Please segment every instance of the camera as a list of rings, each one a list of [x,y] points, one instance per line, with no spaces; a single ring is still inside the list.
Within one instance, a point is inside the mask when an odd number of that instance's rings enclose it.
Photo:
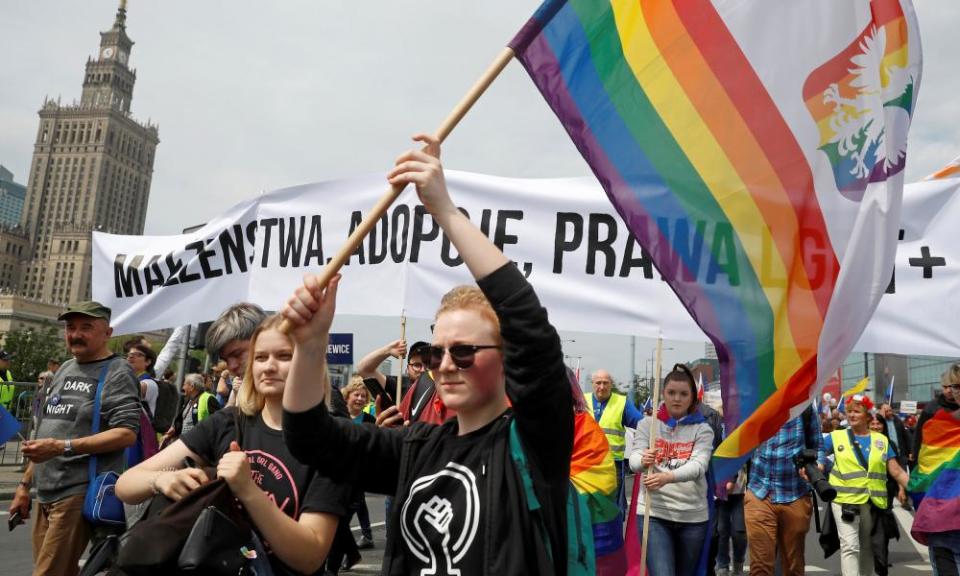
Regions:
[[[825,502],[831,502],[836,498],[837,494],[836,489],[832,487],[817,466],[817,454],[816,450],[810,449],[806,449],[794,455],[794,463],[798,470],[804,470],[810,483],[821,500]]]
[[[855,505],[845,504],[841,504],[841,519],[845,522],[853,522],[855,518],[859,515],[859,508]]]

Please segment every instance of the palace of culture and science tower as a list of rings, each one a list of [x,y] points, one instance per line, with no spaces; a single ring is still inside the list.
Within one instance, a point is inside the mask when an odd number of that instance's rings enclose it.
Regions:
[[[0,332],[54,318],[67,303],[91,298],[92,251],[91,230],[133,235],[142,234],[148,203],[156,148],[159,142],[157,126],[138,122],[130,114],[136,71],[128,66],[133,42],[126,33],[126,0],[122,0],[111,29],[102,33],[97,56],[87,59],[80,101],[68,105],[46,98],[39,112],[39,122],[19,227],[0,228]]]

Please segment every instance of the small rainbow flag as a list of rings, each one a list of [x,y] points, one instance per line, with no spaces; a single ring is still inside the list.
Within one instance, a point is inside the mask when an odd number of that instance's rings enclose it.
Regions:
[[[850,351],[874,309],[892,272],[903,179],[901,160],[919,80],[920,55],[915,22],[908,0],[857,0],[866,11],[834,3],[711,2],[707,0],[546,0],[510,44],[616,207],[661,274],[717,348],[728,437],[715,453],[718,479],[734,474],[753,449],[808,404],[822,376],[832,374]],[[847,204],[837,220],[828,222],[822,204]],[[834,96],[811,112],[806,104]],[[878,57],[894,45],[896,58]]]
[[[928,534],[949,531],[960,531],[960,423],[946,410],[940,409],[922,426],[923,441],[917,457],[917,465],[912,471],[907,489],[918,509],[911,529],[912,536],[919,542],[926,544]]]

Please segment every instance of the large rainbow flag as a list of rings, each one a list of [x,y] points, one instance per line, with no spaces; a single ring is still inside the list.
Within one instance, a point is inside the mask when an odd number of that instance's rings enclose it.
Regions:
[[[940,409],[924,423],[922,443],[917,458],[917,465],[912,471],[907,490],[918,509],[910,532],[919,543],[927,544],[927,536],[932,533],[960,531],[960,423],[946,409]]]
[[[920,49],[912,7],[907,0],[855,0],[837,3],[699,0],[546,0],[510,44],[655,266],[718,349],[728,437],[716,453],[719,478],[734,474],[753,449],[803,409],[827,375],[834,373],[857,339],[887,285],[892,270],[902,191],[907,132],[920,81]]]

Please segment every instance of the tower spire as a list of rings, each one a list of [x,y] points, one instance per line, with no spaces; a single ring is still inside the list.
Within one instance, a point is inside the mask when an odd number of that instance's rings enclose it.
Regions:
[[[126,11],[126,0],[120,0],[120,2],[116,16],[113,28],[117,30],[121,30],[125,31]]]

